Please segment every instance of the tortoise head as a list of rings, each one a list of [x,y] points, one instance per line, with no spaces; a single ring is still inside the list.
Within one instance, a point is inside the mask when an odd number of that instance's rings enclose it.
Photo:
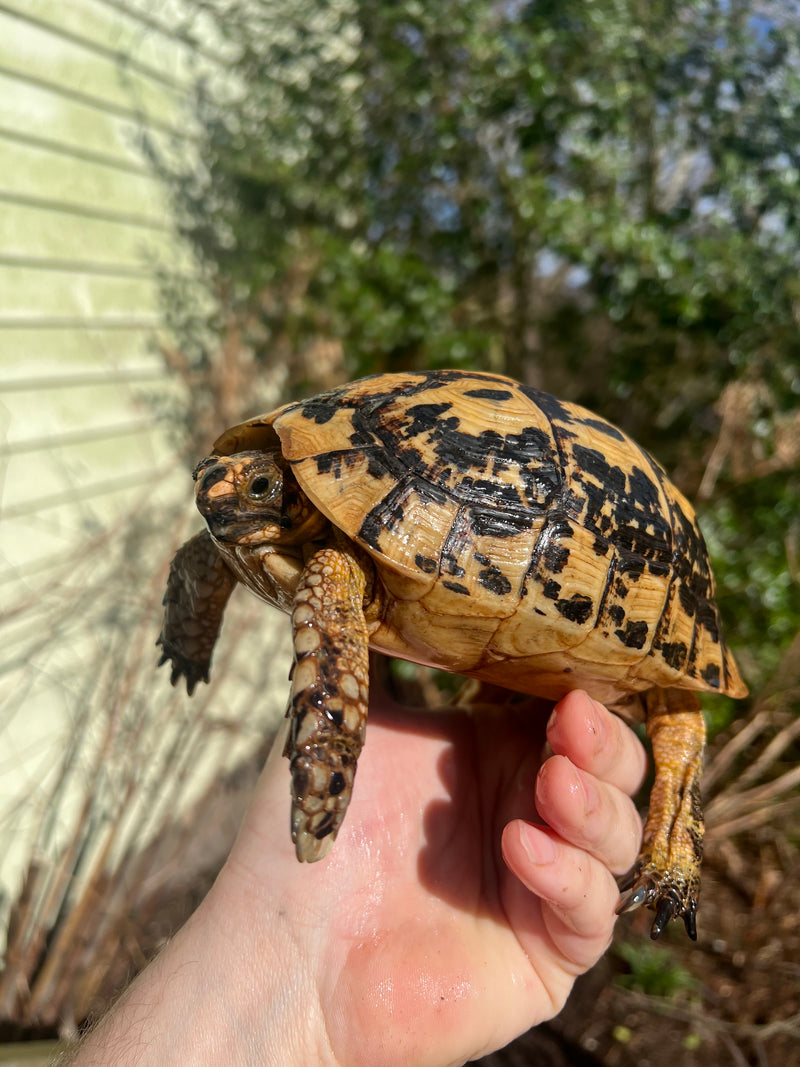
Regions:
[[[328,523],[303,493],[280,453],[268,451],[244,451],[228,456],[213,455],[201,461],[192,473],[196,483],[196,504],[215,540],[225,545],[296,544],[321,536]]]

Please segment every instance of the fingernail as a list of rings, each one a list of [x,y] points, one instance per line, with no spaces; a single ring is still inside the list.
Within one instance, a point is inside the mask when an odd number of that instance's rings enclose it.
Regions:
[[[530,824],[524,824],[521,829],[521,839],[523,847],[528,858],[533,864],[544,865],[554,862],[556,858],[556,850],[554,842],[548,835],[538,828]]]
[[[553,710],[548,720],[546,729],[548,733],[556,724],[558,715],[557,705]]]

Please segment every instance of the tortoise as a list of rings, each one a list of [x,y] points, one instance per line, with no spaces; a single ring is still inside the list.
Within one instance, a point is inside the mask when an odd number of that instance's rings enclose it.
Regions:
[[[703,826],[699,789],[705,726],[696,690],[742,697],[747,691],[722,635],[707,552],[691,506],[653,459],[618,428],[581,407],[496,374],[452,369],[373,375],[228,428],[195,470],[196,503],[208,527],[181,547],[172,562],[165,597],[161,663],[171,661],[173,685],[183,676],[190,694],[207,673],[228,597],[238,581],[292,617],[294,656],[286,754],[290,761],[293,794],[291,832],[299,861],[317,861],[327,853],[344,819],[365,734],[369,679],[368,648],[553,701],[580,687],[630,721],[646,720],[656,770],[641,853],[620,901],[620,912],[646,904],[656,912],[650,936],[658,937],[671,918],[681,917],[694,940]]]

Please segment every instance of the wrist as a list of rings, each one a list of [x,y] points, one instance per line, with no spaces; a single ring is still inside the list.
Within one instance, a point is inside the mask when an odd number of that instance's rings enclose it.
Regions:
[[[254,900],[231,899],[224,874],[198,910],[124,995],[69,1062],[80,1067],[182,1067],[189,1062],[196,1067],[304,1067],[308,1063],[337,1067],[327,1043],[325,1026],[313,977],[307,972],[291,930],[272,901]]]

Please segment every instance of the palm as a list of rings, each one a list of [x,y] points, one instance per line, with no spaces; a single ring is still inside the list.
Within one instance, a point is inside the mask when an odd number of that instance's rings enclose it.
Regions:
[[[595,881],[597,922],[594,932],[574,931],[571,920],[535,895],[509,870],[500,848],[503,830],[511,820],[541,821],[534,799],[548,707],[517,720],[508,716],[474,717],[453,713],[422,716],[393,709],[373,713],[347,819],[331,854],[317,865],[298,865],[288,836],[289,770],[274,752],[228,868],[251,886],[281,885],[280,908],[293,919],[310,957],[332,1048],[342,1064],[429,1064],[457,1063],[504,1044],[522,1030],[559,1010],[576,975],[597,960],[607,943],[612,923],[613,880],[607,869]],[[506,837],[506,853],[512,859],[520,850],[513,835]],[[542,869],[545,878],[553,878],[554,865]]]

